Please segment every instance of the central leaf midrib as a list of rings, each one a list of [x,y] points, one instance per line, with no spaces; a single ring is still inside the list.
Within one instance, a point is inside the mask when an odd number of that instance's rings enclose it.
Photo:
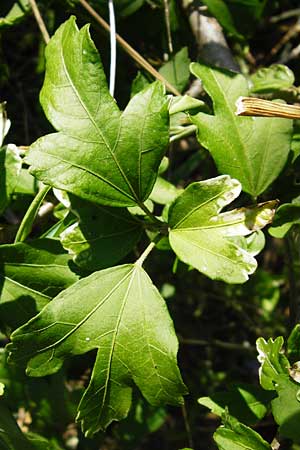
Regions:
[[[37,353],[41,353],[47,351],[51,348],[58,346],[61,342],[65,341],[68,337],[78,330],[92,315],[102,306],[119,287],[125,280],[129,277],[133,270],[133,267],[107,294],[101,301],[94,306],[91,311],[87,313],[85,317],[72,329],[58,340],[55,342],[47,346],[37,350]]]
[[[136,266],[134,266],[132,270],[127,276],[131,275],[131,278],[128,284],[128,286],[121,305],[120,311],[117,318],[117,322],[115,328],[112,339],[110,352],[109,357],[109,365],[107,369],[107,373],[104,388],[104,393],[102,399],[101,406],[100,410],[98,414],[98,418],[100,417],[105,406],[106,400],[106,396],[110,378],[111,370],[113,361],[113,355],[115,347],[121,321],[126,303],[128,299],[129,292],[135,276],[136,272]],[[125,281],[127,277],[124,277],[123,281]]]
[[[86,113],[90,120],[94,126],[98,134],[102,139],[105,145],[116,165],[120,173],[132,194],[134,200],[139,204],[139,200],[133,188],[133,187],[123,171],[109,144],[106,139],[105,135],[103,134],[93,118],[75,86],[70,76],[66,66],[64,51],[66,46],[61,45],[61,55],[63,66],[64,71],[66,76],[69,81],[72,88],[75,94]],[[119,118],[120,122],[119,126],[121,126],[122,114]],[[66,34],[66,41],[69,35]],[[62,42],[63,45],[64,38]]]
[[[181,219],[176,223],[172,229],[178,229],[180,225],[187,221],[189,217],[204,206],[210,203],[216,199],[220,197],[223,197],[221,196],[229,190],[225,188],[220,192],[219,192],[212,197],[211,197],[204,201],[200,204],[196,206],[192,209]],[[230,202],[224,202],[224,205],[217,210],[217,213],[225,206]],[[234,186],[231,186],[232,189],[234,189]],[[236,197],[237,196],[233,197],[236,198]]]

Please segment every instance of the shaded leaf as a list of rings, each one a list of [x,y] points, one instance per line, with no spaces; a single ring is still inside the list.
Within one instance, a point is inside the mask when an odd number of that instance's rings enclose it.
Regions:
[[[180,93],[184,90],[188,83],[190,76],[189,65],[191,61],[190,60],[188,54],[188,47],[184,47],[178,52],[167,62],[159,69],[160,74],[163,75],[166,80],[175,87]]]
[[[69,268],[70,256],[65,253],[61,245],[58,241],[47,239],[41,239],[27,243],[9,244],[0,246],[0,314],[1,318],[0,322],[2,327],[4,326],[7,331],[21,325],[43,308],[48,303],[50,299],[56,295],[62,290],[75,282],[80,278]]]
[[[214,439],[218,446],[219,450],[272,450],[272,446],[262,438],[258,433],[231,417],[229,419],[228,416],[224,426],[220,426],[213,435]]]
[[[300,384],[293,381],[291,378],[280,376],[276,384],[276,391],[279,396],[272,401],[272,411],[275,420],[279,427],[279,433],[283,436],[292,439],[296,442],[300,442],[299,428],[300,418]]]
[[[266,415],[268,408],[268,404],[275,396],[269,392],[265,392],[262,388],[251,385],[243,384],[239,384],[237,385],[233,385],[228,391],[216,393],[208,397],[203,397],[198,399],[198,402],[202,405],[207,407],[216,415],[221,416],[228,410],[230,415],[240,421],[248,425],[254,424],[259,420],[260,420]]]
[[[19,0],[15,2],[14,2],[11,8],[5,17],[0,17],[0,29],[3,27],[12,26],[19,22],[26,14],[29,10],[30,9],[30,5],[29,0]]]
[[[300,225],[300,203],[299,198],[297,200],[291,203],[280,205],[274,217],[274,220],[271,227],[268,230],[271,236],[278,238],[283,238],[294,225]]]
[[[197,125],[199,142],[210,151],[220,172],[236,178],[242,183],[243,190],[256,197],[266,189],[277,177],[285,165],[290,149],[290,144],[292,132],[292,121],[287,119],[252,117],[241,117],[235,115],[236,101],[239,97],[249,95],[246,78],[242,75],[222,69],[213,68],[194,62],[191,66],[192,73],[202,80],[205,89],[212,99],[214,107],[214,115],[199,113],[191,117],[192,122]]]
[[[253,256],[246,250],[233,241],[231,237],[248,235],[269,223],[274,213],[274,202],[267,202],[252,208],[241,208],[220,214],[221,210],[238,196],[241,190],[240,182],[226,175],[201,182],[192,183],[175,201],[171,206],[169,212],[169,224],[171,228],[169,237],[171,246],[180,259],[211,278],[223,280],[230,283],[241,283],[246,281],[249,275],[255,271],[257,264]]]
[[[8,409],[2,404],[0,404],[0,444],[1,450],[34,450],[33,446],[29,442],[21,431],[17,425]]]
[[[1,148],[0,149],[0,213],[2,213],[5,209],[9,203],[10,197],[13,193],[17,185],[19,176],[21,171],[22,161],[16,146],[12,144],[10,144]]]
[[[141,236],[142,230],[141,224],[130,215],[126,209],[116,208],[111,208],[90,203],[71,196],[71,210],[80,219],[61,233],[61,241],[63,246],[73,257],[75,263],[85,269],[97,270],[111,266],[118,262],[130,252],[136,244]]]
[[[256,93],[266,93],[288,88],[294,84],[295,78],[293,73],[287,66],[280,64],[274,64],[267,68],[261,68],[251,76],[251,80],[252,84],[251,88],[251,92]]]
[[[46,77],[41,93],[41,102],[48,119],[59,132],[42,137],[32,145],[26,161],[31,166],[30,170],[38,179],[57,188],[71,192],[87,200],[111,206],[133,206],[145,200],[151,192],[157,175],[158,168],[168,143],[168,110],[163,86],[157,81],[132,98],[122,115],[113,98],[109,94],[104,73],[99,55],[90,37],[87,26],[78,31],[75,22],[76,18],[72,17],[58,29],[46,49]]]
[[[79,405],[78,420],[82,421],[82,428],[88,436],[105,428],[114,420],[119,420],[127,416],[131,401],[131,381],[135,382],[148,402],[156,406],[163,403],[179,404],[183,402],[182,395],[186,392],[176,363],[177,339],[164,301],[144,270],[138,263],[134,265],[123,265],[97,272],[82,280],[61,293],[45,307],[43,311],[25,325],[14,332],[11,337],[12,341],[8,348],[11,353],[11,360],[20,363],[27,364],[27,373],[32,376],[42,376],[56,372],[62,365],[65,358],[69,355],[83,354],[93,349],[99,349],[89,385]]]

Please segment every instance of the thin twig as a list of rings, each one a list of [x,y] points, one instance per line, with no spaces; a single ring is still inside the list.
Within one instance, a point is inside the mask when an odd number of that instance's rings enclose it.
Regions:
[[[229,350],[245,351],[254,352],[255,350],[254,346],[248,345],[221,341],[221,340],[214,339],[216,340],[207,340],[195,339],[183,338],[179,337],[179,342],[182,344],[192,345],[199,346],[213,346]]]
[[[164,4],[165,20],[166,25],[167,37],[169,52],[171,54],[173,54],[173,47],[172,38],[170,21],[170,17],[169,0],[164,0]]]
[[[292,9],[288,11],[285,11],[278,15],[271,17],[270,20],[271,23],[276,23],[280,21],[288,19],[296,16],[300,16],[300,8],[295,8],[297,9]]]
[[[116,25],[114,7],[113,0],[109,0],[109,18],[111,31],[110,34],[110,72],[109,87],[109,91],[112,97],[114,96],[115,85],[116,73]]]
[[[180,92],[171,84],[157,71],[149,64],[147,60],[146,60],[126,41],[118,34],[116,34],[116,40],[125,51],[142,67],[146,70],[153,76],[164,84],[170,92],[171,92],[175,95],[180,96]],[[89,13],[106,31],[110,33],[110,27],[108,23],[94,10],[86,0],[78,0],[81,4]]]
[[[237,108],[236,115],[241,116],[249,116],[272,117],[278,117],[290,119],[300,119],[300,107],[295,105],[291,105],[283,103],[279,103],[267,100],[257,98],[247,97],[239,97],[236,103]]]
[[[31,7],[37,23],[42,35],[44,40],[46,44],[48,44],[50,40],[50,36],[47,29],[45,24],[35,0],[29,0]]]
[[[185,403],[184,403],[181,408],[182,410],[182,414],[184,422],[186,432],[188,440],[189,446],[189,447],[194,448],[194,444],[192,435],[191,428],[188,417]]]
[[[282,37],[279,41],[271,50],[269,55],[268,60],[272,59],[281,49],[285,44],[295,36],[300,33],[300,19],[298,19],[296,23],[288,29],[288,30]]]

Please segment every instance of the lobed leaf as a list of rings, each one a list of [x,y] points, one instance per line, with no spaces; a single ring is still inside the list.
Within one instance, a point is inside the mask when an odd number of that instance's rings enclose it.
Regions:
[[[192,122],[198,126],[198,138],[201,145],[209,150],[220,172],[238,179],[241,183],[244,191],[255,197],[262,193],[278,176],[286,163],[289,152],[292,133],[292,121],[287,119],[235,116],[236,102],[239,96],[249,96],[247,81],[243,75],[228,71],[224,69],[219,69],[206,66],[203,64],[191,63],[191,72],[202,80],[205,89],[213,101],[214,115],[205,114],[201,112],[191,117]]]
[[[75,194],[89,201],[111,206],[133,206],[142,202],[150,195],[157,175],[158,168],[168,143],[168,108],[163,86],[159,82],[155,82],[132,98],[122,115],[115,101],[109,94],[100,57],[91,39],[86,25],[79,31],[75,23],[76,18],[72,17],[57,30],[46,49],[46,73],[45,80],[41,93],[41,103],[48,119],[58,132],[42,137],[32,145],[26,161],[30,166],[30,172],[46,184]]]
[[[11,353],[10,359],[18,363],[27,363],[27,373],[32,376],[42,376],[56,372],[62,365],[64,360],[70,355],[82,354],[94,349],[98,350],[89,386],[80,402],[77,419],[81,421],[84,432],[89,435],[107,427],[114,420],[119,420],[126,417],[131,403],[132,380],[137,385],[146,399],[153,405],[168,403],[175,405],[183,402],[182,396],[186,391],[176,363],[177,341],[173,326],[164,301],[146,273],[139,264],[118,266],[97,272],[82,280],[61,293],[46,306],[41,313],[13,333],[8,348]]]
[[[19,176],[21,171],[22,161],[17,148],[14,144],[10,144],[1,148],[0,149],[0,213],[2,213],[10,202],[10,198],[14,191],[17,185]]]
[[[216,178],[200,182],[192,183],[174,202],[170,207],[169,216],[170,233],[169,237],[171,246],[180,259],[213,279],[219,279],[231,283],[243,283],[248,279],[248,275],[255,271],[257,264],[255,259],[247,249],[247,242],[242,248],[238,239],[234,241],[233,237],[242,237],[250,234],[265,226],[272,219],[276,202],[269,202],[250,208],[241,208],[220,214],[221,210],[238,196],[241,190],[240,182],[225,175]]]

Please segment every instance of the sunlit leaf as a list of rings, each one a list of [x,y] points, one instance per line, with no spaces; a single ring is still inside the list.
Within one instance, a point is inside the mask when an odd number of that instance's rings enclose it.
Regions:
[[[153,405],[168,403],[175,405],[183,403],[182,395],[186,392],[176,363],[177,341],[164,301],[144,270],[137,264],[119,266],[94,273],[61,293],[47,305],[41,313],[11,335],[12,342],[9,346],[12,361],[27,365],[27,373],[32,376],[42,376],[56,372],[62,365],[64,360],[70,355],[82,354],[94,349],[98,349],[96,360],[89,385],[79,405],[78,420],[82,421],[82,428],[88,436],[105,428],[114,420],[119,420],[127,416],[131,401],[131,384],[133,380],[146,398]]]
[[[213,68],[197,63],[191,63],[191,70],[194,75],[201,79],[205,89],[213,101],[214,115],[199,113],[191,117],[192,122],[198,126],[198,138],[200,143],[209,150],[220,172],[236,178],[241,182],[243,190],[255,197],[262,193],[278,176],[285,164],[289,153],[292,131],[292,121],[287,119],[254,117],[246,117],[236,116],[236,102],[239,97],[249,95],[246,77],[242,75],[222,69]]]
[[[241,190],[240,182],[225,175],[201,182],[193,183],[180,195],[170,207],[169,216],[169,222],[171,229],[169,238],[171,246],[180,259],[211,278],[223,280],[230,283],[241,283],[246,281],[249,275],[255,271],[257,264],[253,256],[246,250],[247,244],[243,248],[231,238],[246,236],[268,224],[274,215],[274,202],[269,202],[250,208],[241,208],[223,213],[219,212],[237,197]]]
[[[31,166],[30,171],[40,180],[57,188],[71,192],[90,201],[111,206],[133,206],[145,200],[151,192],[157,175],[158,168],[168,143],[168,108],[163,86],[159,82],[155,82],[132,98],[122,115],[114,99],[110,96],[99,55],[89,35],[88,28],[84,26],[79,32],[73,16],[56,31],[46,50],[46,77],[41,93],[41,103],[49,120],[58,132],[42,137],[32,145],[26,161]]]

